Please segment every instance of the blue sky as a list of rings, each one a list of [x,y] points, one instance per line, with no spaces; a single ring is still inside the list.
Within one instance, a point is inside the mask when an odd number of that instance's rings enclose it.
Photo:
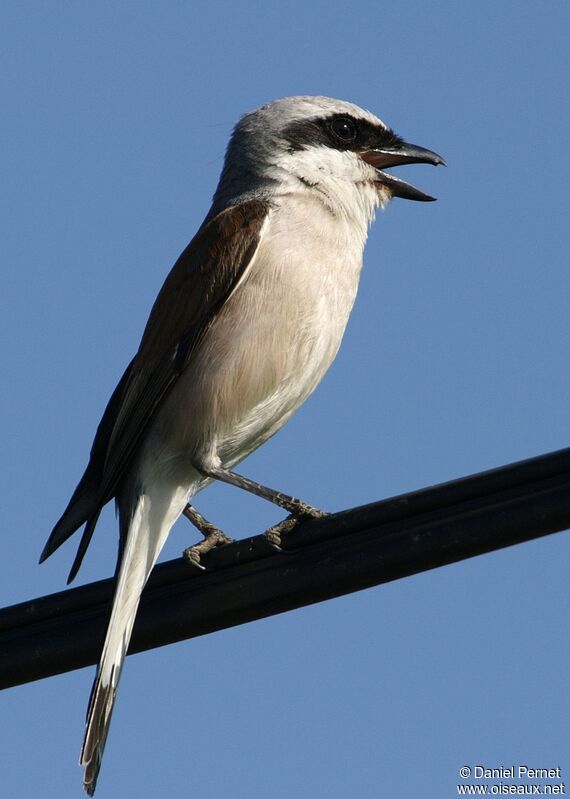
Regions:
[[[567,101],[569,5],[565,2],[392,2],[190,3],[168,2],[3,3],[0,12],[3,123],[1,127],[3,262],[1,276],[3,547],[0,604],[6,605],[61,590],[75,550],[71,544],[39,568],[36,559],[81,474],[101,411],[139,340],[150,306],[167,272],[202,220],[214,190],[230,129],[242,113],[280,95],[327,94],[356,102],[374,111],[407,139],[435,150],[448,159],[448,170],[417,166],[397,171],[440,199],[429,205],[395,200],[371,229],[360,292],[339,357],[318,390],[282,432],[242,465],[242,472],[333,512],[569,445],[568,149],[570,112]],[[454,797],[461,765],[559,767],[569,783],[569,537],[561,534],[298,611],[130,658],[125,667],[97,797],[288,798]],[[81,796],[81,774],[77,762],[93,668],[5,691],[1,696],[2,797]],[[200,510],[237,538],[260,531],[279,517],[273,508],[228,487],[211,487],[198,498]],[[104,515],[77,583],[111,575],[116,557],[116,526],[111,508]],[[163,557],[175,557],[194,539],[183,521],[173,531]]]

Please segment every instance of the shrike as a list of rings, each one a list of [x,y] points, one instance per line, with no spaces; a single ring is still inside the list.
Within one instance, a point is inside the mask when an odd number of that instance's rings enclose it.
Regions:
[[[111,397],[96,434],[85,473],[43,550],[41,562],[82,526],[86,525],[68,581],[76,575],[104,504],[115,498],[119,516],[120,542],[114,595],[108,628],[91,695],[80,762],[84,769],[84,786],[89,796],[94,793],[120,675],[143,587],[174,523],[184,511],[204,534],[204,542],[187,552],[191,558],[226,539],[189,504],[189,499],[215,479],[264,497],[288,511],[292,520],[321,513],[306,503],[258,484],[232,471],[233,467],[277,432],[318,385],[337,353],[356,294],[367,232],[377,210],[394,197],[425,201],[435,199],[383,170],[387,167],[416,163],[444,164],[443,159],[434,152],[405,142],[374,115],[352,104],[329,98],[304,96],[279,99],[244,116],[233,131],[211,209],[198,232],[171,270],[153,307],[138,350]]]

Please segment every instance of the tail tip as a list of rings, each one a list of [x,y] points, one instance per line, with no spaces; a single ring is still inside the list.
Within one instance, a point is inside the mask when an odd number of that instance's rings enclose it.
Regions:
[[[88,796],[92,797],[95,793],[100,769],[101,762],[100,758],[96,758],[95,762],[91,761],[85,762],[82,756],[79,764],[84,768],[83,783],[83,787]]]

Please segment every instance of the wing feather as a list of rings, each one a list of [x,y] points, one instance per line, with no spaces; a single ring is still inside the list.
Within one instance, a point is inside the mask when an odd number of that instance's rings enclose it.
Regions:
[[[88,523],[69,577],[75,577],[102,507],[115,496],[122,479],[154,415],[191,359],[195,350],[222,307],[246,273],[260,242],[263,227],[269,212],[269,205],[265,201],[252,200],[229,208],[207,220],[181,255],[168,276],[152,308],[138,351],[112,396],[97,432],[87,468],[63,515],[54,528],[42,553],[41,561],[49,556],[83,524]]]

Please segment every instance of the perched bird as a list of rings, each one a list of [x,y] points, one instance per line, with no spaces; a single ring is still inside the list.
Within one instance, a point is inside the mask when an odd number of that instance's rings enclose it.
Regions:
[[[41,555],[42,562],[79,528],[85,526],[69,579],[76,575],[104,504],[116,498],[121,537],[110,621],[91,695],[80,762],[84,769],[84,786],[89,796],[94,793],[120,675],[143,588],[174,522],[185,512],[206,537],[203,543],[187,551],[190,559],[226,539],[187,502],[214,479],[236,486],[275,502],[295,519],[321,514],[314,507],[234,473],[231,469],[282,427],[320,382],[337,353],[357,291],[367,230],[377,210],[394,197],[425,201],[435,199],[385,171],[386,167],[416,163],[444,164],[435,152],[405,142],[377,117],[355,105],[331,98],[303,96],[276,100],[244,116],[233,131],[211,208],[198,232],[172,268],[154,304],[138,350],[113,393],[95,435],[88,466],[60,520],[56,524]]]

